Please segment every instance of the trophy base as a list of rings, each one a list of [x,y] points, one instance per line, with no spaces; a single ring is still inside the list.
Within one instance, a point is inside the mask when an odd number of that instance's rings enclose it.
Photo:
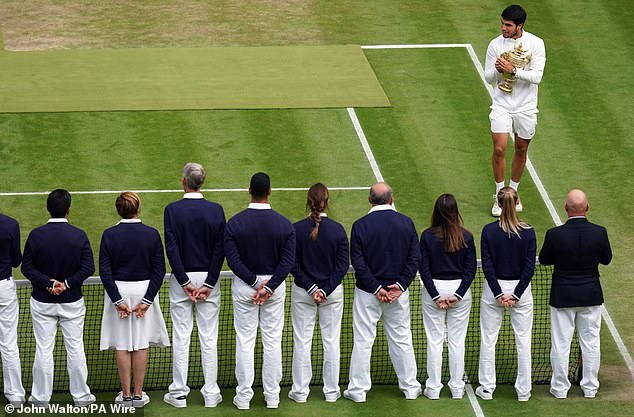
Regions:
[[[503,83],[498,86],[498,87],[500,90],[506,93],[511,93],[513,90],[512,85],[509,85],[505,83]]]

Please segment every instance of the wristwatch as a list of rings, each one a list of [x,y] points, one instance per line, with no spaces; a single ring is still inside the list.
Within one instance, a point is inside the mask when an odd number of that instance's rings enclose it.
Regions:
[[[515,76],[516,74],[517,69],[514,67],[511,73],[511,74]]]

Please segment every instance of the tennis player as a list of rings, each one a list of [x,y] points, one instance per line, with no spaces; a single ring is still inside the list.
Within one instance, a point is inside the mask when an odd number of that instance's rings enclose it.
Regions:
[[[236,377],[238,384],[233,403],[239,410],[249,409],[253,393],[252,385],[254,378],[254,352],[258,326],[260,326],[263,348],[262,379],[266,408],[277,408],[279,404],[280,383],[282,376],[282,365],[281,346],[284,321],[284,306],[286,294],[286,279],[294,264],[296,240],[294,228],[288,219],[271,209],[268,199],[271,192],[269,175],[262,173],[255,173],[251,178],[249,192],[252,200],[247,209],[237,214],[226,223],[224,244],[227,263],[236,276],[233,280],[232,287],[234,314],[234,325],[236,333]]]
[[[178,408],[187,406],[186,398],[190,391],[187,382],[190,342],[195,310],[196,321],[201,350],[204,384],[201,391],[206,407],[214,407],[223,400],[217,382],[218,362],[217,357],[218,319],[220,304],[220,286],[217,280],[224,260],[223,242],[225,222],[224,210],[219,204],[206,200],[200,191],[206,176],[204,168],[198,163],[187,163],[184,167],[181,181],[185,194],[181,200],[169,204],[164,210],[164,233],[167,256],[172,270],[170,281],[170,311],[172,319],[173,349],[173,380],[163,400],[167,403]]]
[[[355,402],[365,402],[367,393],[371,389],[370,360],[378,321],[382,320],[388,343],[389,354],[398,379],[399,388],[404,394],[406,399],[415,399],[420,396],[422,391],[420,383],[416,380],[417,370],[412,341],[410,325],[409,286],[419,267],[420,261],[420,250],[418,236],[412,220],[406,216],[397,212],[393,205],[394,199],[391,187],[386,183],[381,182],[373,185],[368,199],[372,207],[367,215],[357,220],[352,226],[351,239],[351,261],[355,270],[356,282],[353,305],[353,324],[354,342],[351,360],[349,385],[343,396]]]
[[[341,395],[339,385],[340,355],[340,336],[344,297],[342,281],[349,267],[349,245],[346,233],[342,225],[327,217],[329,194],[325,184],[318,183],[311,186],[307,194],[307,206],[310,212],[309,217],[294,224],[297,242],[295,265],[291,272],[294,277],[294,284],[292,288],[292,313],[294,344],[292,366],[293,384],[288,397],[299,403],[306,402],[309,392],[309,384],[312,378],[311,353],[315,318],[318,314],[323,346],[323,391],[326,402],[335,402]]]
[[[493,92],[491,110],[489,117],[493,144],[492,165],[496,188],[491,214],[497,217],[501,216],[501,208],[497,202],[497,194],[505,183],[506,162],[505,158],[509,133],[515,133],[514,152],[510,182],[510,187],[517,191],[527,161],[527,150],[531,140],[534,136],[537,123],[538,86],[542,78],[546,60],[544,43],[542,39],[524,30],[527,14],[520,5],[511,5],[501,13],[501,34],[490,42],[487,49],[485,67],[485,80],[496,87],[504,81],[504,75],[511,75],[516,79],[511,93],[505,92],[498,88],[494,88]],[[517,68],[509,61],[501,57],[503,53],[511,51],[520,45],[530,58],[530,62],[522,68]],[[518,198],[517,211],[521,213],[523,206]]]
[[[453,399],[461,399],[464,394],[464,364],[465,342],[472,302],[471,285],[476,273],[476,253],[473,236],[469,231],[462,227],[462,221],[455,198],[452,194],[443,194],[437,199],[433,210],[431,227],[423,232],[420,239],[421,255],[420,275],[425,288],[422,294],[423,321],[427,340],[427,379],[424,395],[431,399],[438,399],[443,386],[442,381],[443,346],[446,334],[449,354],[450,379],[448,383]]]
[[[2,356],[3,376],[3,389],[5,397],[10,404],[18,406],[25,402],[25,391],[22,383],[21,372],[21,365],[17,340],[17,329],[19,314],[19,310],[16,285],[12,277],[12,268],[17,268],[22,260],[22,254],[20,248],[20,230],[18,222],[13,218],[0,214],[0,352]]]
[[[516,213],[518,194],[512,187],[503,187],[498,194],[498,202],[502,210],[501,219],[485,226],[482,231],[481,244],[482,267],[487,282],[483,289],[480,310],[481,346],[479,364],[479,386],[475,393],[486,401],[492,399],[496,386],[495,361],[495,347],[505,311],[509,310],[512,325],[514,330],[518,359],[518,372],[515,383],[518,401],[528,401],[531,395],[531,341],[533,317],[533,300],[531,290],[531,280],[534,272],[536,249],[535,230],[528,224],[519,219]]]
[[[54,375],[54,362],[53,353],[58,324],[61,327],[67,352],[67,365],[69,376],[69,389],[75,405],[81,406],[93,403],[96,399],[86,383],[88,374],[83,339],[84,320],[86,310],[81,288],[83,281],[94,273],[94,260],[89,240],[84,231],[67,223],[71,205],[71,196],[67,190],[57,189],[49,194],[47,200],[47,209],[51,216],[48,223],[31,231],[25,246],[21,272],[32,282],[32,295],[30,304],[36,348],[33,370],[33,382],[29,402],[37,406],[47,406],[52,394]]]
[[[169,339],[158,299],[158,292],[162,284],[165,273],[165,265],[163,247],[159,233],[156,229],[144,225],[138,217],[140,204],[138,196],[132,192],[124,192],[117,197],[115,205],[118,213],[122,219],[117,225],[105,230],[102,235],[99,259],[100,274],[105,290],[100,345],[101,350],[112,349],[116,351],[116,358],[122,390],[114,401],[129,407],[144,407],[150,400],[146,393],[142,390],[148,358],[148,346],[169,347]],[[134,378],[134,392],[131,391],[131,371]]]

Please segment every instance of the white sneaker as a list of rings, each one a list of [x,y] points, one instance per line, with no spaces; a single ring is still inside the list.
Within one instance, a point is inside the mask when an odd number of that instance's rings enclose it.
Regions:
[[[485,400],[492,400],[493,398],[493,393],[485,389],[481,386],[479,386],[474,393],[482,399]]]
[[[405,395],[405,399],[408,400],[415,400],[422,395],[423,391],[422,388],[419,387],[417,390],[412,393],[406,393]]]
[[[208,408],[214,408],[223,401],[222,397],[219,393],[218,395],[212,398],[204,398],[204,406]]]
[[[497,196],[494,196],[494,202],[491,211],[492,216],[496,217],[500,217],[501,215],[502,210],[498,203]]]
[[[141,396],[134,396],[133,399],[133,404],[132,404],[134,408],[142,408],[150,402],[150,399],[148,395],[144,392],[143,391]]]
[[[271,409],[277,409],[279,406],[280,401],[278,396],[278,398],[274,398],[268,399],[265,400],[266,404],[266,408]]]
[[[552,388],[549,389],[550,394],[554,396],[555,398],[560,399],[566,399],[567,397],[567,395],[566,394],[562,394],[557,392]]]
[[[334,394],[325,395],[325,401],[329,403],[333,403],[337,401],[341,396],[341,393],[338,391]]]
[[[74,404],[76,407],[80,407],[87,406],[96,402],[96,398],[94,394],[90,394],[80,400],[74,400]]]
[[[177,408],[185,408],[187,405],[186,396],[182,396],[176,397],[172,396],[170,393],[166,393],[163,398],[164,402]]]
[[[593,399],[596,397],[596,391],[592,391],[588,390],[589,391],[583,390],[584,396],[584,398]]]
[[[366,400],[365,396],[361,397],[359,396],[355,396],[348,391],[350,390],[345,390],[343,393],[343,397],[357,403],[362,403],[366,402]]]
[[[296,393],[292,391],[289,391],[288,394],[288,398],[296,402],[297,403],[305,403],[307,402],[307,398],[304,396]]]
[[[236,397],[234,397],[232,401],[236,408],[240,410],[246,410],[250,409],[250,403],[247,401],[241,401]]]
[[[529,395],[521,396],[519,394],[517,398],[519,402],[525,402],[529,401],[530,397],[530,393]]]
[[[452,399],[462,399],[464,396],[464,389],[461,390],[457,389],[455,390],[451,390]]]
[[[440,397],[439,392],[434,390],[428,389],[430,388],[425,388],[423,392],[423,395],[429,399],[432,400],[438,400]]]

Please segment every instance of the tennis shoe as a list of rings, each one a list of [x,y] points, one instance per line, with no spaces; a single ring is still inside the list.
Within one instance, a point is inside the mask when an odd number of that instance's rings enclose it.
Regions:
[[[164,402],[177,408],[184,408],[188,405],[187,404],[186,396],[184,395],[177,397],[172,396],[170,393],[166,393],[163,398]]]
[[[132,406],[135,408],[142,408],[150,402],[150,399],[148,395],[144,392],[143,391],[141,396],[135,395],[132,400]]]
[[[237,397],[234,397],[232,401],[235,407],[240,410],[248,410],[250,409],[250,405],[249,401],[240,401]]]
[[[423,395],[429,399],[432,400],[437,400],[440,398],[440,394],[438,391],[430,389],[431,388],[425,388],[423,392]]]
[[[480,386],[476,389],[475,394],[478,396],[483,400],[492,400],[493,398],[493,393],[490,391],[481,386]]]
[[[306,396],[301,395],[291,390],[291,391],[288,392],[288,398],[296,402],[297,403],[305,403],[308,401],[307,400]]]
[[[501,215],[502,210],[498,203],[497,196],[494,195],[494,202],[491,211],[492,216],[496,217],[500,217]]]

